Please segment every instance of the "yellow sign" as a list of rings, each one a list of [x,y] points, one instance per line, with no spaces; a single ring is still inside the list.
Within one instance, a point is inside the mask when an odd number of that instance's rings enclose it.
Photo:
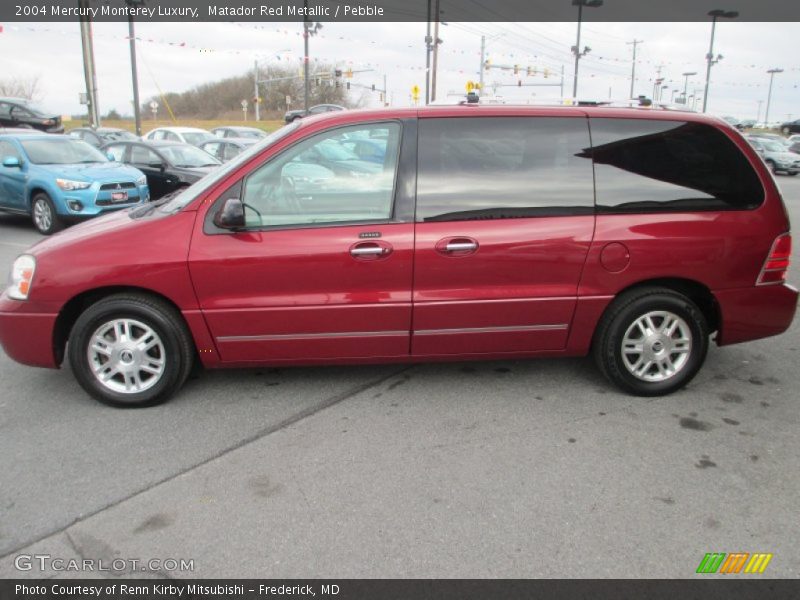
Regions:
[[[412,98],[415,100],[419,100],[420,89],[418,85],[414,85],[411,89]]]
[[[468,80],[466,84],[466,89],[467,93],[468,93],[472,92],[475,88],[476,87],[474,82],[470,80]]]

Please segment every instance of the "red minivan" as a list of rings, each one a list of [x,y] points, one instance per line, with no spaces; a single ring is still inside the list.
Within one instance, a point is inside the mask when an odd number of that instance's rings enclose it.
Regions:
[[[790,327],[799,293],[785,283],[791,249],[790,224],[777,187],[761,159],[733,128],[720,120],[692,113],[643,108],[467,106],[338,112],[294,122],[194,185],[162,201],[88,222],[39,243],[14,262],[10,283],[0,299],[0,341],[10,357],[24,364],[57,368],[66,355],[80,384],[99,401],[118,406],[143,406],[163,401],[179,389],[197,360],[206,368],[287,365],[405,362],[593,355],[604,374],[626,392],[647,396],[666,394],[686,385],[703,363],[712,333],[720,346],[778,334]]]

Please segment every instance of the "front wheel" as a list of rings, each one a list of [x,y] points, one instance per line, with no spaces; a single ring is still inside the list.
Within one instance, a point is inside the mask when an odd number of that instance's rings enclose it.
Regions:
[[[708,347],[709,330],[704,315],[689,298],[672,290],[664,288],[643,288],[620,296],[609,308],[601,321],[595,340],[594,349],[595,360],[606,377],[623,390],[639,396],[657,396],[671,393],[685,386],[696,374],[704,362]]]
[[[782,133],[787,136],[791,133],[790,128],[788,127],[783,127],[782,129]]]
[[[68,352],[70,365],[80,385],[98,401],[115,407],[141,407],[154,405],[165,401],[183,385],[192,367],[194,352],[190,335],[179,312],[170,305],[160,299],[138,294],[118,294],[99,301],[84,311],[76,321],[69,339]]]
[[[31,209],[31,215],[33,223],[37,230],[44,235],[50,235],[58,231],[63,228],[63,222],[57,213],[53,204],[49,196],[43,192],[39,192],[32,198]]]

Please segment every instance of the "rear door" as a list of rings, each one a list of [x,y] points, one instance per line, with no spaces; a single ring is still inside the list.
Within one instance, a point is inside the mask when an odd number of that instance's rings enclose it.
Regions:
[[[576,300],[577,288],[594,229],[593,179],[588,125],[586,117],[420,117],[419,133],[412,355],[472,355],[559,350],[565,348]]]

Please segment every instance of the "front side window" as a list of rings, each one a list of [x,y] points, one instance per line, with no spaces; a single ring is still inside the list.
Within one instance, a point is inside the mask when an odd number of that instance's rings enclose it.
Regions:
[[[595,164],[597,205],[600,212],[639,212],[697,210],[751,209],[760,205],[764,198],[764,190],[750,162],[726,135],[710,125],[679,121],[636,119],[591,118],[591,127],[593,146],[590,152]]]
[[[396,123],[378,123],[339,128],[315,135],[298,143],[260,167],[244,180],[243,197],[247,227],[297,226],[351,222],[375,222],[388,220],[392,217],[393,195],[402,127]],[[360,130],[387,138],[387,150],[382,163],[364,161],[342,145],[349,135]]]
[[[136,145],[132,147],[130,160],[132,164],[147,166],[159,164],[163,162],[160,156],[153,151],[143,146]]]
[[[222,150],[223,156],[220,158],[224,161],[227,161],[233,158],[243,151],[240,147],[234,144],[225,144]]]
[[[590,145],[587,121],[581,118],[519,117],[472,117],[466,118],[420,118],[419,133],[417,204],[417,221],[448,221],[516,218],[558,215],[591,214],[593,210],[593,178],[591,161],[581,155]]]
[[[220,164],[219,160],[212,156],[207,152],[195,146],[184,144],[178,145],[166,145],[160,148],[160,150],[170,163],[176,167],[189,168],[216,166]]]

